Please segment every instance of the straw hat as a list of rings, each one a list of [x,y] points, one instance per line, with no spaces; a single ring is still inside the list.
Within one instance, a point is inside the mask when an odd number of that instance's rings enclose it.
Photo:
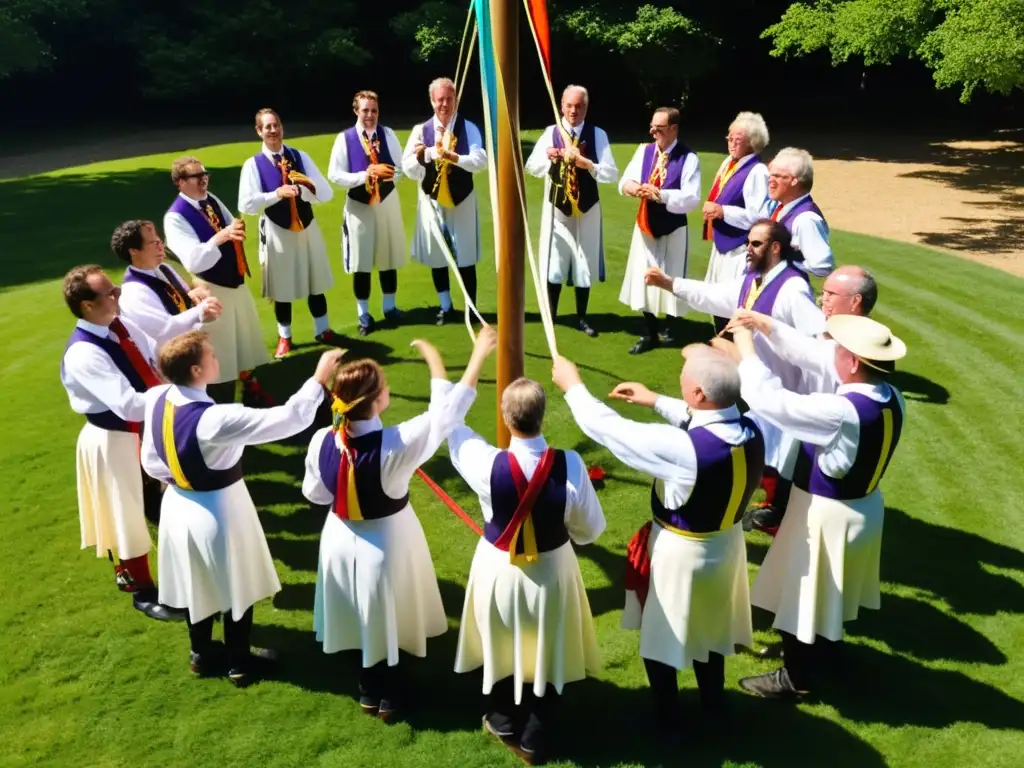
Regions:
[[[906,344],[892,333],[888,327],[868,317],[847,314],[831,316],[827,321],[826,326],[827,331],[836,342],[859,358],[867,362],[891,362],[903,358],[907,352]]]

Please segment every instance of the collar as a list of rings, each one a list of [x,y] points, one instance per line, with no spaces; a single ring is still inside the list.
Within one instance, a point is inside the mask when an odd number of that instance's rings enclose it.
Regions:
[[[711,424],[734,420],[738,420],[741,415],[738,408],[734,405],[724,409],[713,410],[691,409],[692,416],[688,426],[689,429],[706,426]]]
[[[184,200],[194,208],[199,211],[199,201],[192,198],[188,196],[183,193],[179,192],[178,197]],[[207,199],[213,200],[212,194],[207,190]]]
[[[560,121],[563,128],[568,132],[575,132],[577,136],[581,135],[587,121],[583,121],[576,126],[575,127],[569,124],[566,118],[562,117]]]
[[[275,153],[269,149],[264,142],[261,146],[261,150],[264,155],[273,162],[273,157]],[[282,141],[282,150],[277,154],[283,154],[286,145]]]
[[[446,132],[451,132],[458,117],[458,111],[452,115],[450,122],[446,125],[442,124],[440,120],[435,114],[432,118],[434,126],[436,132],[438,128],[443,127]]]
[[[516,447],[532,454],[542,454],[548,447],[546,441],[542,435],[530,438],[511,437],[510,441],[509,450],[513,451]]]
[[[214,402],[211,397],[207,394],[205,387],[191,387],[172,385],[171,389],[176,391],[182,398],[189,401],[206,402]]]
[[[359,437],[383,429],[383,425],[379,416],[375,416],[370,419],[364,420],[351,421],[347,423],[347,430],[352,437]]]
[[[810,193],[807,193],[782,206],[782,216],[798,204],[804,200],[810,197]]]
[[[379,123],[375,125],[372,129],[366,129],[360,121],[356,121],[355,127],[359,136],[362,136],[363,131],[367,131],[367,136],[371,138],[379,132]]]
[[[658,151],[664,154],[670,153],[675,148],[678,143],[678,137],[663,151],[659,149]],[[655,140],[654,144],[657,149],[657,143]]]
[[[166,281],[166,278],[162,271],[158,268],[151,270],[147,270],[135,267],[136,266],[130,265],[126,268],[138,274],[148,275]]]
[[[780,275],[783,270],[789,265],[789,262],[783,259],[770,270],[763,275],[762,285],[765,285]]]
[[[78,319],[76,325],[79,328],[101,338],[106,338],[112,333],[109,326],[103,326],[92,323],[83,319]]]
[[[884,382],[879,382],[874,384],[864,383],[852,383],[840,385],[836,390],[836,394],[841,395],[847,393],[858,393],[869,397],[874,400],[881,402],[888,402],[891,396],[892,388]]]

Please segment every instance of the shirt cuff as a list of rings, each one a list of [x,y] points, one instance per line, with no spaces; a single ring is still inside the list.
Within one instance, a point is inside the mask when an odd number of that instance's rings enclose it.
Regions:
[[[301,395],[304,398],[319,405],[325,396],[327,391],[316,379],[311,377],[303,385],[297,394]]]

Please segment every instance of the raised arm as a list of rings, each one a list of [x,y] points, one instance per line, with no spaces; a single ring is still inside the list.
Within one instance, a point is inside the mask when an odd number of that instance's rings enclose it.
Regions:
[[[742,326],[758,331],[779,358],[792,365],[820,376],[828,376],[834,368],[835,343],[831,341],[805,335],[789,325],[767,315],[745,309],[737,309],[726,330],[733,331],[737,327]]]

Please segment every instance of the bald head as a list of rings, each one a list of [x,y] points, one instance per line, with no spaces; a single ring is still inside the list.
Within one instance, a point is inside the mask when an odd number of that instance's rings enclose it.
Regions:
[[[845,265],[837,268],[826,278],[822,290],[822,308],[826,317],[845,314],[869,316],[877,300],[877,285],[873,276],[864,268],[854,265]]]
[[[704,345],[690,345],[684,351],[686,358],[681,375],[681,386],[683,397],[691,408],[701,410],[720,410],[736,405],[740,398],[741,387],[737,364],[730,356]]]

